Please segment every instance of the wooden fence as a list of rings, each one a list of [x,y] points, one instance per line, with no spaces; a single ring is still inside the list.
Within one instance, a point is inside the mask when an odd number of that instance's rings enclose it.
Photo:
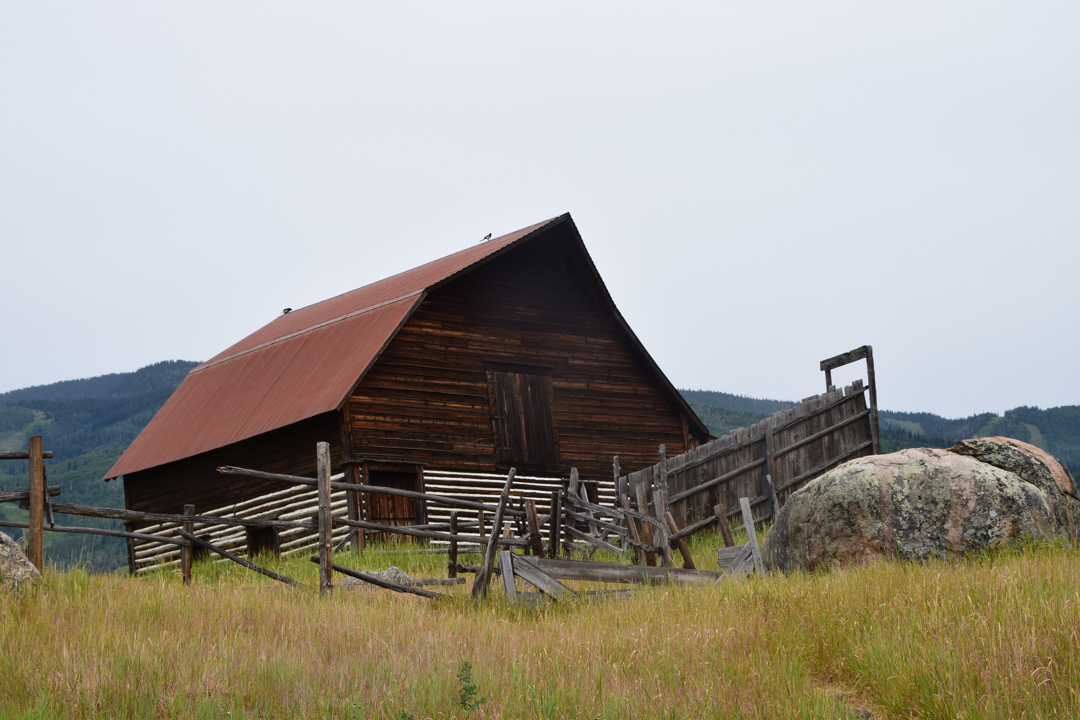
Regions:
[[[769,488],[770,477],[780,507],[788,496],[811,480],[847,460],[873,453],[878,446],[876,429],[864,393],[869,389],[858,379],[850,386],[807,398],[798,404],[774,413],[764,420],[671,458],[661,457],[657,464],[623,477],[631,498],[637,497],[636,486],[657,487],[667,492],[669,510],[681,527],[712,516],[714,506],[721,504],[733,515],[737,510],[739,497],[749,497],[757,520],[769,519],[774,511]],[[652,504],[650,495],[645,493],[648,504]]]

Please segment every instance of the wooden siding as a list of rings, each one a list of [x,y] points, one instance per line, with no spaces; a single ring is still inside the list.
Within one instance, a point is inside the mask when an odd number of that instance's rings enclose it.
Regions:
[[[221,466],[230,465],[270,472],[314,477],[316,472],[316,443],[322,441],[330,443],[332,462],[340,464],[342,447],[339,416],[335,413],[327,413],[229,446],[161,466],[129,474],[124,476],[126,502],[128,509],[150,512],[182,512],[184,503],[194,503],[197,512],[245,501],[283,488],[282,484],[251,479],[223,476],[215,470]]]
[[[673,455],[685,451],[688,437],[682,412],[634,348],[600,297],[595,281],[577,265],[570,236],[538,244],[527,244],[432,292],[411,316],[352,395],[347,406],[353,453],[357,458],[420,461],[431,469],[499,473],[511,465],[497,458],[487,369],[500,363],[533,366],[551,377],[559,465],[552,467],[518,468],[540,474],[565,474],[574,466],[589,480],[611,479],[613,455],[619,455],[623,469],[631,470],[655,463],[657,445],[665,443]]]

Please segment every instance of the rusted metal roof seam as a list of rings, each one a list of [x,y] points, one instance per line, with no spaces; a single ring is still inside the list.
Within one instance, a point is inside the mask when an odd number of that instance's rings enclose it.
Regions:
[[[426,290],[421,289],[416,291],[357,310],[303,329],[245,349],[225,357],[196,366],[188,374],[193,374],[244,355],[328,326],[419,295]]]

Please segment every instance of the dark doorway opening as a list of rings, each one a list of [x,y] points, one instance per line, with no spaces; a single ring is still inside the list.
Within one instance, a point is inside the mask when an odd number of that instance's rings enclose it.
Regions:
[[[420,525],[426,523],[426,509],[422,500],[383,493],[367,493],[365,507],[366,518],[369,522],[391,526]],[[364,484],[415,492],[424,492],[423,473],[420,466],[387,465],[365,462],[363,471]],[[377,533],[373,539],[384,542],[391,539],[401,541],[412,540],[406,536]],[[373,538],[369,532],[368,537]]]

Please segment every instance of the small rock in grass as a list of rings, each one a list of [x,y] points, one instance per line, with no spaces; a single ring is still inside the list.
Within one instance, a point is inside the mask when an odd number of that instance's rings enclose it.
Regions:
[[[378,579],[404,585],[411,585],[415,581],[409,575],[395,566],[392,566],[386,570],[378,572],[366,572],[365,574],[370,575]],[[356,578],[348,577],[339,584],[348,587],[364,587],[371,588],[376,586]]]

